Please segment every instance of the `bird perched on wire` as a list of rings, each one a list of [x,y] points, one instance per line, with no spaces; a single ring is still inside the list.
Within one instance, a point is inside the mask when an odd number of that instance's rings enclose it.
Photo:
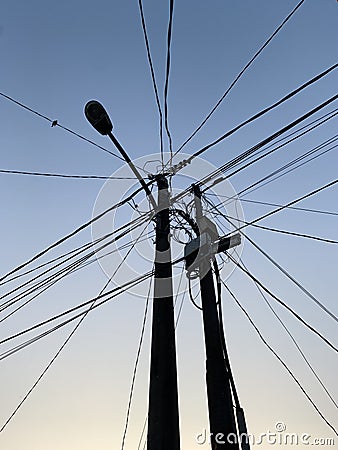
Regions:
[[[58,125],[58,124],[57,120],[53,120],[52,125],[51,123],[51,127],[54,127]]]

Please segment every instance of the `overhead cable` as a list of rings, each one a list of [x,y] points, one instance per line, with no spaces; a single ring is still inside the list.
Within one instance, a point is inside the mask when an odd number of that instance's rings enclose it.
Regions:
[[[175,151],[174,156],[180,152],[185,146],[200,130],[205,124],[220,105],[245,72],[255,60],[262,52],[268,45],[277,34],[283,27],[291,18],[304,2],[306,0],[301,0],[296,6],[282,22],[272,34],[265,42],[249,61],[239,73],[236,77],[232,82],[225,92],[212,109],[200,124],[195,130],[183,143],[179,148]]]
[[[257,333],[264,344],[274,355],[283,366],[298,386],[319,415],[324,421],[332,430],[338,436],[337,430],[334,427],[326,418],[304,388],[300,381],[296,377],[291,370],[281,358],[277,353],[268,343],[250,316],[244,308],[240,303],[227,285],[222,281],[223,284],[233,299],[243,312]]]
[[[143,8],[143,4],[142,0],[139,0],[138,2],[140,13],[142,27],[145,43],[148,61],[149,66],[151,74],[152,81],[155,97],[159,115],[159,128],[160,148],[162,163],[163,166],[163,133],[162,126],[163,117],[162,110],[160,102],[155,75],[150,49],[146,25]]]
[[[316,82],[338,67],[338,62],[328,69],[318,75],[307,82],[268,107],[255,114],[224,134],[220,137],[211,143],[205,146],[196,152],[185,160],[178,164],[175,169],[175,173],[180,170],[188,164],[190,164],[192,160],[210,148],[214,146],[230,136],[246,125],[252,122],[283,103],[291,98],[307,87]],[[338,96],[337,94],[336,96],[332,97],[326,102],[325,102],[317,108],[319,110],[336,100]],[[298,123],[316,112],[318,110],[312,110],[315,112],[310,112],[307,117],[302,116],[301,120],[293,125],[294,126]],[[291,127],[284,130],[283,129],[275,136],[277,137],[284,132],[291,128]]]

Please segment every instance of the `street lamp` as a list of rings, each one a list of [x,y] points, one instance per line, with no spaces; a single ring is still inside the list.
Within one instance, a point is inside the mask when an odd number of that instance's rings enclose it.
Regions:
[[[155,200],[147,184],[144,180],[139,172],[125,151],[112,132],[113,126],[108,114],[102,104],[95,100],[90,100],[85,106],[85,115],[90,124],[102,135],[107,135],[111,140],[119,151],[122,156],[127,163],[134,174],[139,181],[145,192],[155,211],[157,209],[157,205]]]

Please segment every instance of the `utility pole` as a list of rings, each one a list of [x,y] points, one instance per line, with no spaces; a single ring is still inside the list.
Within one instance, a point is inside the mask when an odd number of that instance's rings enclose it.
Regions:
[[[149,398],[147,450],[180,450],[180,445],[178,401],[175,332],[173,297],[172,272],[170,238],[169,201],[168,182],[164,175],[158,175],[156,179],[158,188],[158,208],[156,216],[156,245],[153,311]]]
[[[216,297],[210,257],[204,257],[199,264],[199,271],[203,320],[206,355],[206,377],[209,417],[210,433],[212,450],[224,449],[229,450],[238,450],[237,430],[235,421],[229,374],[224,357],[221,336]],[[201,234],[203,226],[203,215],[201,201],[201,192],[199,186],[193,184],[193,189],[195,197],[196,219]]]

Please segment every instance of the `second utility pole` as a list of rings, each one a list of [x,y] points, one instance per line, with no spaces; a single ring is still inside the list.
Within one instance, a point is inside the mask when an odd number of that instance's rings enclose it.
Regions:
[[[170,240],[169,198],[168,182],[164,175],[156,176],[158,188],[158,207],[156,217],[156,246],[153,312],[149,398],[147,450],[180,450],[180,445],[178,401],[175,333],[173,298],[172,271]]]
[[[224,449],[229,450],[239,450],[230,384],[229,373],[227,369],[223,351],[221,337],[214,282],[210,260],[207,255],[200,261],[199,270],[205,344],[206,354],[206,377],[209,417],[211,444],[212,450]],[[193,185],[193,190],[195,197],[196,220],[200,233],[208,231],[202,229],[202,221],[203,215],[201,201],[201,192],[198,185]]]

